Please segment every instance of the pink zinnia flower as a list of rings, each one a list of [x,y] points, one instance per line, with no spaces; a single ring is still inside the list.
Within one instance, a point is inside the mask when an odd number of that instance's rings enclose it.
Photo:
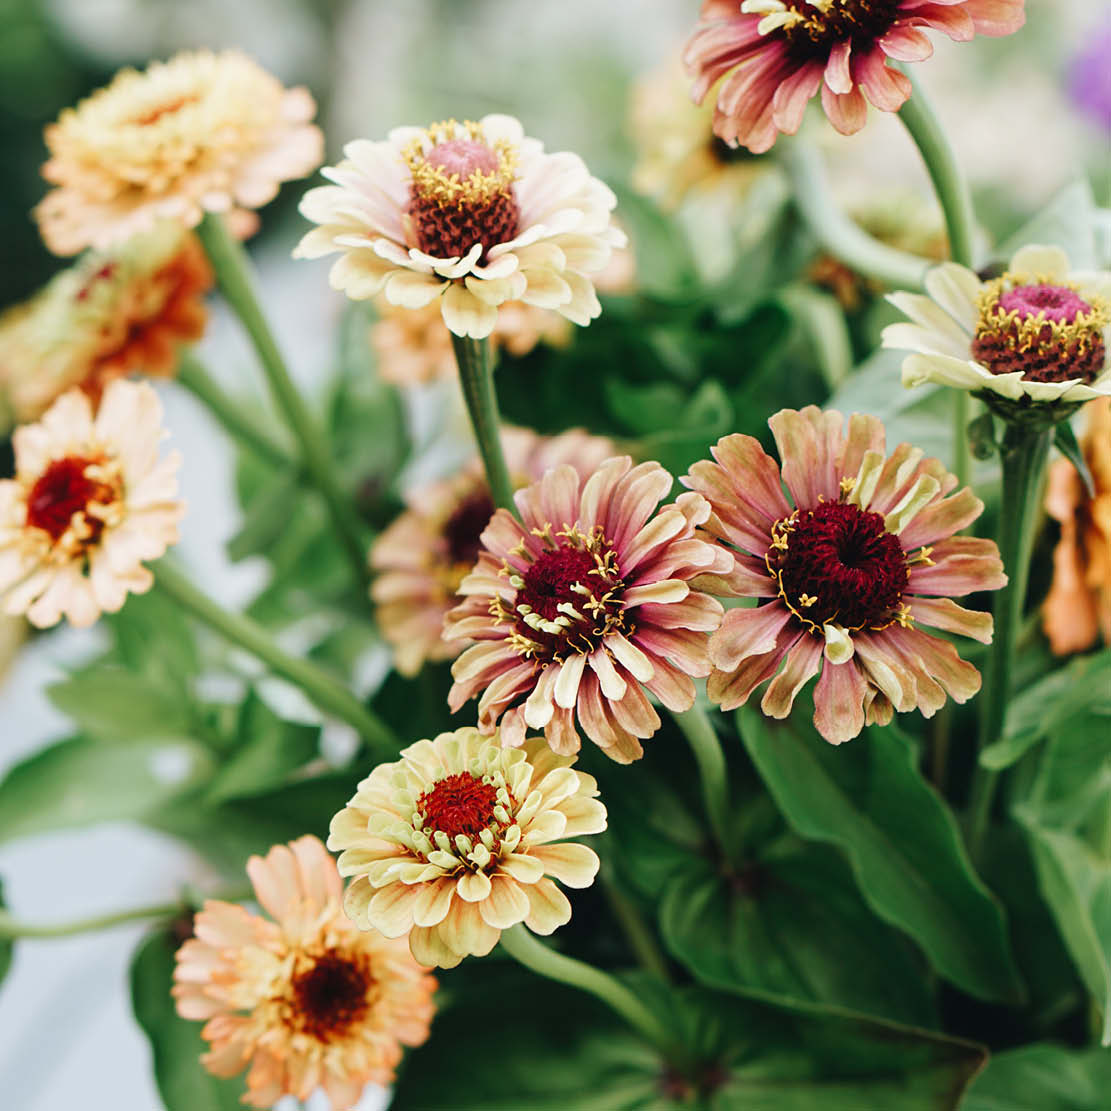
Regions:
[[[718,627],[722,613],[720,602],[689,587],[697,574],[728,572],[730,556],[699,536],[698,529],[710,516],[710,506],[700,494],[686,493],[657,514],[656,506],[671,491],[672,477],[655,461],[633,466],[628,456],[609,459],[586,481],[568,464],[549,470],[541,480],[514,495],[522,522],[500,509],[481,536],[483,548],[476,567],[458,589],[465,598],[446,618],[444,636],[477,640],[455,661],[449,703],[454,711],[479,694],[479,729],[489,735],[501,720],[501,735],[507,746],[521,745],[527,727],[542,729],[553,751],[568,756],[581,747],[574,720],[614,760],[627,763],[643,755],[640,740],[652,736],[661,722],[645,693],[646,688],[669,710],[688,710],[696,697],[692,677],[710,673],[706,633]]]
[[[782,463],[779,467],[751,436],[725,436],[712,451],[717,462],[699,461],[683,481],[709,498],[714,513],[705,527],[734,549],[734,568],[719,584],[719,593],[761,600],[754,608],[731,609],[710,642],[709,696],[726,711],[744,704],[758,686],[771,679],[760,706],[769,717],[786,718],[800,689],[817,674],[814,723],[825,739],[836,744],[854,738],[866,724],[890,722],[893,712],[918,709],[929,718],[951,697],[963,703],[980,689],[980,674],[947,642],[916,628],[920,624],[991,643],[992,617],[957,605],[951,598],[1006,584],[997,546],[990,540],[954,535],[980,516],[984,504],[967,488],[949,496],[957,481],[940,462],[903,443],[887,458],[883,425],[875,417],[853,414],[844,433],[842,414],[810,406],[801,411],[783,410],[769,420]]]
[[[1015,32],[1025,21],[1023,0],[745,0],[704,0],[700,22],[687,45],[685,63],[696,79],[692,94],[698,104],[723,76],[717,94],[714,129],[723,140],[763,153],[773,145],[778,133],[795,134],[808,102],[821,88],[822,107],[838,132],[849,135],[863,128],[867,113],[866,100],[883,111],[897,111],[912,93],[907,76],[887,66],[887,60],[920,61],[932,55],[932,45],[919,28],[937,29],[957,41],[968,41],[977,33],[998,37]]]

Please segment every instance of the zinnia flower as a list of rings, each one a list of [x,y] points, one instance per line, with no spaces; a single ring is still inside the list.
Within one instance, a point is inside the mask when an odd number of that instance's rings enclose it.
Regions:
[[[623,246],[626,237],[610,221],[616,198],[572,152],[546,154],[540,141],[525,137],[520,122],[505,115],[488,115],[477,123],[448,121],[427,128],[395,128],[383,142],[357,140],[345,146],[346,161],[321,172],[335,184],[310,190],[301,201],[302,214],[321,226],[307,233],[294,252],[295,257],[314,258],[341,251],[330,273],[331,285],[354,299],[367,299],[382,291],[391,303],[416,309],[438,300],[445,323],[455,335],[484,338],[493,332],[501,305],[511,300],[553,310],[583,326],[601,312],[589,274],[603,269],[614,246]]]
[[[903,362],[903,384],[909,387],[931,382],[980,392],[984,400],[1078,403],[1111,393],[1111,274],[1104,272],[1071,272],[1066,254],[1057,247],[1027,246],[1017,251],[1004,275],[984,281],[966,267],[946,262],[926,274],[927,296],[902,292],[890,294],[888,299],[914,322],[889,325],[883,332],[883,346],[916,351]]]
[[[1050,466],[1045,508],[1061,525],[1060,538],[1054,553],[1052,585],[1044,603],[1043,624],[1053,652],[1059,655],[1083,651],[1092,646],[1101,635],[1104,643],[1111,644],[1111,398],[1101,398],[1086,407],[1087,429],[1080,443],[1093,480],[1095,495],[1089,496],[1073,464],[1062,458]]]
[[[884,111],[897,111],[912,93],[908,77],[887,65],[887,61],[920,61],[932,55],[932,45],[919,28],[936,29],[956,41],[968,41],[977,33],[992,36],[1010,35],[1025,23],[1023,0],[745,0],[703,0],[701,19],[686,48],[685,61],[696,80],[691,94],[699,104],[717,82],[714,129],[722,139],[760,153],[772,147],[779,133],[796,133],[808,102],[821,90],[822,107],[835,128],[844,135],[860,131],[866,120],[867,102]]]
[[[158,558],[178,539],[178,522],[185,508],[176,496],[180,456],[175,452],[158,461],[158,443],[163,436],[161,403],[149,384],[118,380],[108,386],[95,416],[88,396],[76,388],[59,397],[38,424],[20,426],[14,434],[15,478],[0,481],[0,607],[10,615],[24,614],[37,627],[49,627],[65,616],[76,626],[92,625],[102,611],[117,612],[129,593],[144,593],[154,580],[142,561]]]
[[[717,600],[690,588],[692,577],[729,568],[730,556],[697,535],[711,508],[699,494],[685,493],[657,514],[656,506],[670,491],[673,477],[654,461],[634,467],[627,456],[609,459],[585,481],[570,465],[556,467],[514,497],[522,521],[499,509],[481,536],[483,548],[476,567],[458,589],[466,599],[448,615],[443,635],[477,641],[455,661],[449,703],[453,711],[478,695],[479,728],[492,734],[500,718],[503,743],[520,745],[527,727],[544,730],[549,745],[560,754],[576,753],[581,745],[574,721],[614,760],[627,763],[643,755],[640,739],[650,737],[661,725],[644,688],[672,711],[689,710],[696,694],[691,677],[709,674],[706,633],[718,626],[723,611]]]
[[[407,495],[408,506],[376,540],[371,551],[371,565],[377,573],[371,590],[378,626],[394,653],[395,666],[402,674],[415,675],[426,661],[454,659],[465,648],[463,642],[442,637],[445,616],[460,600],[458,586],[473,567],[481,549],[480,537],[495,511],[481,463],[476,459],[456,476],[421,488]],[[554,437],[541,437],[526,429],[504,428],[501,439],[508,468],[516,486],[524,486],[542,477],[549,468],[566,462],[586,478],[615,450],[611,441],[574,429]]]
[[[167,377],[175,372],[180,347],[203,336],[207,318],[203,298],[213,281],[212,271],[196,237],[176,225],[165,223],[106,252],[91,252],[57,276],[31,302],[0,321],[0,381],[18,423],[36,420],[60,394],[77,385],[96,402],[108,381],[134,373]]]
[[[50,157],[42,168],[43,177],[56,186],[35,209],[43,239],[55,254],[70,255],[88,246],[105,248],[166,217],[188,228],[199,223],[205,211],[226,213],[238,233],[248,234],[258,222],[252,211],[272,200],[282,181],[303,177],[321,162],[324,136],[310,121],[316,105],[305,88],[287,89],[241,52],[182,52],[166,63],[154,63],[142,73],[126,68],[111,83],[59,117],[44,133]]]
[[[571,904],[550,877],[576,889],[591,886],[600,863],[591,848],[561,839],[604,831],[607,818],[594,779],[571,768],[572,760],[554,755],[538,737],[513,750],[470,727],[408,746],[397,763],[378,765],[359,786],[355,797],[332,820],[328,847],[340,851],[339,873],[350,877],[343,907],[361,929],[375,929],[389,937],[408,937],[413,956],[423,964],[454,968],[465,956],[489,954],[504,930],[522,922],[531,930],[547,936],[570,919]]]
[[[760,705],[764,714],[787,718],[797,693],[816,674],[814,723],[823,737],[835,745],[855,737],[866,724],[890,722],[893,711],[920,710],[928,718],[945,703],[946,694],[963,703],[980,689],[980,676],[948,643],[917,628],[923,625],[991,642],[992,616],[960,607],[951,597],[1002,587],[1006,581],[996,544],[989,540],[954,535],[978,517],[984,507],[968,487],[950,496],[957,480],[937,461],[904,443],[885,459],[885,433],[879,419],[854,413],[844,433],[841,413],[809,407],[801,411],[783,410],[769,420],[782,463],[778,467],[753,438],[739,434],[723,437],[712,451],[717,462],[699,461],[683,481],[709,498],[714,513],[706,527],[732,548],[735,565],[719,585],[722,594],[760,599],[758,606],[729,610],[709,646],[714,669],[708,681],[709,697],[727,711],[745,703],[759,685],[771,679]]]
[[[436,981],[413,960],[405,944],[354,927],[342,913],[343,884],[335,864],[317,837],[306,836],[249,859],[247,868],[257,899],[274,921],[227,902],[208,900],[194,919],[194,935],[178,951],[173,992],[179,1013],[188,1020],[207,1020],[201,1034],[212,1046],[201,1062],[216,1076],[234,1076],[250,1064],[244,1103],[267,1109],[288,1093],[304,1101],[317,1086],[324,1089],[335,1111],[346,1111],[358,1101],[368,1083],[390,1084],[405,1045],[418,1046],[428,1038]]]

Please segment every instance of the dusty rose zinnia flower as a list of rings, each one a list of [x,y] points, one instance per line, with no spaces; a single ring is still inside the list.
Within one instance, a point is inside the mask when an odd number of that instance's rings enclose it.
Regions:
[[[341,251],[329,274],[332,286],[355,299],[368,299],[381,291],[392,304],[417,309],[437,300],[450,331],[479,339],[491,335],[504,302],[517,301],[552,310],[583,326],[601,312],[589,275],[602,269],[625,237],[610,221],[616,198],[604,184],[591,176],[579,156],[568,152],[546,154],[540,141],[524,136],[520,122],[505,115],[490,115],[475,123],[443,122],[426,129],[398,127],[383,142],[355,141],[345,146],[346,161],[321,172],[335,184],[310,190],[302,200],[301,213],[318,225],[297,246],[294,257],[314,258]]]
[[[683,481],[709,498],[714,513],[706,527],[732,548],[735,566],[719,583],[721,593],[761,600],[755,608],[731,609],[710,642],[709,697],[727,710],[744,704],[758,686],[771,679],[760,706],[766,715],[785,719],[800,689],[817,673],[814,722],[822,736],[835,745],[855,737],[866,724],[890,722],[893,712],[916,709],[930,717],[950,696],[963,703],[980,689],[980,676],[948,643],[917,628],[921,624],[991,642],[992,616],[958,606],[951,597],[1002,587],[1006,581],[996,544],[989,540],[953,535],[977,518],[984,507],[968,487],[950,496],[957,480],[940,463],[903,443],[887,458],[883,425],[875,418],[854,413],[844,433],[842,414],[812,408],[782,411],[769,420],[782,462],[779,467],[751,436],[725,436],[712,451],[717,462],[699,461]]]
[[[548,471],[540,481],[514,495],[522,521],[499,509],[481,537],[483,548],[476,567],[458,589],[465,600],[447,616],[444,636],[476,640],[452,666],[455,681],[448,698],[453,711],[478,696],[479,728],[492,734],[500,718],[503,742],[520,744],[527,727],[543,730],[554,751],[569,755],[581,747],[574,720],[614,761],[629,762],[642,755],[641,739],[652,736],[661,722],[645,693],[645,687],[671,711],[689,710],[696,694],[691,677],[709,674],[706,633],[719,625],[722,609],[717,600],[690,588],[692,577],[729,568],[730,556],[697,535],[711,510],[701,495],[686,493],[656,514],[657,504],[671,491],[672,477],[655,461],[633,466],[628,456],[609,459],[586,480],[566,464]]]
[[[145,593],[154,579],[142,562],[160,557],[178,538],[178,523],[184,507],[177,497],[178,453],[158,459],[158,443],[164,435],[161,404],[149,384],[116,380],[107,388],[95,417],[88,396],[75,388],[58,399],[38,424],[20,426],[14,434],[15,479],[0,480],[0,609],[11,615],[25,614],[36,627],[52,626],[65,616],[77,627],[93,624],[102,611],[118,612],[129,593]]]
[[[328,847],[341,852],[338,871],[351,878],[344,902],[345,910],[362,929],[377,929],[390,938],[407,936],[414,958],[429,966],[454,967],[466,956],[489,954],[504,930],[522,922],[533,932],[548,935],[571,918],[571,904],[549,876],[572,888],[589,887],[598,871],[599,859],[590,848],[562,839],[604,831],[607,819],[594,778],[571,768],[572,760],[554,755],[538,737],[510,750],[471,727],[418,742],[403,751],[399,762],[377,766],[358,788],[356,795],[332,820]]]
[[[452,607],[461,600],[457,592],[461,582],[472,569],[481,549],[480,537],[495,510],[481,464],[476,459],[458,475],[415,490],[406,497],[408,506],[372,545],[371,566],[377,573],[371,590],[379,628],[393,650],[396,668],[403,674],[414,675],[426,661],[455,659],[466,645],[459,640],[446,641],[442,635],[444,619]],[[574,429],[554,437],[541,437],[526,429],[504,428],[501,441],[511,478],[519,488],[539,479],[549,468],[567,462],[586,478],[615,451],[611,441]]]
[[[920,61],[932,55],[932,45],[920,28],[940,31],[955,41],[968,41],[977,33],[997,37],[1015,32],[1024,22],[1024,0],[769,0],[703,0],[701,19],[686,48],[685,62],[696,79],[692,92],[699,104],[717,82],[714,129],[721,138],[759,153],[770,149],[779,133],[795,134],[808,102],[821,90],[822,107],[837,131],[848,135],[863,128],[868,102],[883,111],[897,111],[912,93],[908,77],[887,65],[887,61]]]
[[[249,1065],[244,1103],[268,1109],[286,1094],[302,1100],[322,1086],[336,1111],[352,1108],[369,1083],[391,1084],[404,1045],[417,1046],[426,1040],[434,1010],[432,998],[437,983],[412,958],[406,945],[373,932],[361,932],[342,914],[343,884],[334,862],[317,837],[307,836],[271,849],[265,858],[252,856],[246,866],[258,901],[274,921],[230,903],[209,899],[194,920],[194,936],[178,950],[173,992],[179,1014],[190,1020],[207,1020],[201,1034],[212,1046],[201,1062],[216,1076],[234,1076]]]
[[[116,75],[111,83],[59,117],[44,133],[50,156],[41,173],[54,186],[35,211],[45,243],[55,254],[70,255],[88,246],[107,247],[164,218],[193,228],[207,211],[227,213],[235,231],[247,235],[258,222],[252,211],[271,201],[283,181],[302,177],[318,165],[323,153],[323,133],[310,123],[316,104],[305,88],[287,89],[241,52],[182,52],[165,63],[154,63],[142,73],[127,68]]]

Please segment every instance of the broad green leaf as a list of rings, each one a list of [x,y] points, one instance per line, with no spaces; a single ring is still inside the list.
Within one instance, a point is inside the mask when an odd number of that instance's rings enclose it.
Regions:
[[[50,701],[73,720],[82,731],[108,741],[125,740],[147,740],[188,734],[194,724],[192,705],[180,690],[132,671],[103,665],[96,665],[80,674],[51,685],[47,691]]]
[[[289,527],[291,505],[301,491],[301,481],[298,476],[285,472],[276,472],[271,475],[266,485],[252,495],[244,507],[244,518],[239,530],[226,544],[228,558],[236,562],[255,554],[267,555],[271,547]]]
[[[744,744],[786,819],[801,836],[835,845],[847,854],[864,899],[879,917],[903,930],[920,945],[938,972],[968,993],[987,999],[1019,1001],[1024,988],[1012,961],[1002,910],[973,869],[951,811],[920,775],[911,744],[894,728],[869,728],[847,746],[830,746],[799,715],[781,724],[744,707],[737,717]]]
[[[1048,1044],[1037,1044],[993,1055],[986,1068],[973,1082],[960,1111],[1107,1111],[1111,1090],[1111,1053],[1098,1049],[1078,1051]]]
[[[1095,224],[1095,207],[1090,184],[1084,179],[1078,179],[1065,187],[1051,199],[1049,203],[1026,224],[996,248],[992,256],[1004,265],[1020,247],[1029,244],[1056,245],[1065,250],[1074,269],[1090,268],[1096,265],[1094,232]]]
[[[117,614],[105,616],[105,622],[111,628],[115,642],[115,655],[126,668],[143,674],[163,687],[189,692],[193,679],[201,667],[193,627],[180,607],[155,589],[145,594],[129,596],[126,606]]]

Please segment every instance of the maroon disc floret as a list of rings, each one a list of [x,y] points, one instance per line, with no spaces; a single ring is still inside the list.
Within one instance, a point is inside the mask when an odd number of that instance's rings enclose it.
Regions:
[[[368,990],[371,985],[367,971],[362,965],[335,953],[327,953],[316,960],[312,967],[295,978],[292,985],[296,1006],[295,1011],[300,1029],[320,1041],[326,1042],[342,1035],[353,1025],[362,1019],[368,1006]]]
[[[483,489],[474,492],[468,496],[457,506],[444,525],[442,533],[447,544],[451,563],[474,565],[482,548],[480,537],[494,514],[495,506],[488,490]]]
[[[27,499],[26,523],[47,533],[53,542],[59,540],[70,526],[75,514],[81,514],[90,531],[89,539],[95,541],[103,527],[103,521],[84,512],[91,502],[112,500],[112,490],[86,474],[86,469],[95,464],[96,460],[75,456],[68,456],[51,462],[34,484]]]

